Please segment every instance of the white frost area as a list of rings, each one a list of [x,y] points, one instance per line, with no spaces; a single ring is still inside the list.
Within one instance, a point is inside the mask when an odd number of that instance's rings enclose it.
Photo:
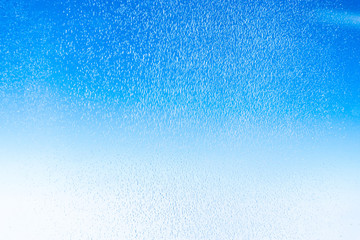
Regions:
[[[242,168],[219,166],[213,168],[202,166],[195,167],[185,164],[141,163],[113,164],[115,163],[71,164],[58,163],[50,165],[33,163],[28,165],[12,163],[2,168],[0,176],[1,197],[0,202],[0,239],[170,239],[274,239],[278,240],[301,239],[355,240],[360,233],[359,181],[358,177],[351,176],[347,170],[347,178],[339,171],[337,175],[330,171],[316,174],[316,171],[270,174],[262,167],[241,166]]]

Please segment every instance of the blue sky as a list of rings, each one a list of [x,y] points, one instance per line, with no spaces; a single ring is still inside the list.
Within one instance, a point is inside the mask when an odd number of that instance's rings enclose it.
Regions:
[[[15,209],[19,203],[31,219],[35,218],[39,202],[43,202],[49,209],[37,218],[39,223],[25,230],[39,240],[41,226],[50,229],[43,237],[53,236],[53,229],[46,221],[55,212],[53,223],[63,225],[62,236],[70,236],[75,230],[65,222],[72,222],[83,236],[100,236],[102,231],[131,239],[165,236],[169,239],[240,239],[244,238],[257,239],[304,239],[329,238],[331,232],[334,240],[356,231],[360,219],[348,213],[360,211],[355,203],[359,196],[360,179],[356,176],[359,169],[360,105],[360,8],[356,1],[163,1],[7,1],[0,4],[0,162],[3,166],[0,186],[7,200],[2,203],[3,209]],[[7,238],[12,235],[11,229],[20,229],[29,222],[8,211],[6,216],[14,216],[6,229]],[[166,201],[154,211],[144,203],[162,200]],[[69,206],[72,202],[89,202],[83,209]],[[329,225],[322,223],[322,216],[330,214]],[[105,223],[91,232],[86,230],[99,222]],[[283,204],[289,208],[282,213],[287,219],[277,213]],[[29,205],[18,199],[31,199]],[[119,212],[112,204],[125,208]],[[291,227],[292,219],[299,220]],[[214,226],[212,232],[205,226]],[[162,223],[155,222],[159,215]],[[70,217],[64,214],[68,208]],[[168,229],[162,232],[161,225]],[[104,239],[113,238],[105,234]]]

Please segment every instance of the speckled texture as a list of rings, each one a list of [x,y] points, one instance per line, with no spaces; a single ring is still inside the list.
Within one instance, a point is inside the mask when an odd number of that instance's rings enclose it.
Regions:
[[[360,140],[360,9],[354,1],[299,0],[259,1],[205,0],[83,1],[0,0],[0,239],[176,239],[307,240],[358,240],[360,225]]]

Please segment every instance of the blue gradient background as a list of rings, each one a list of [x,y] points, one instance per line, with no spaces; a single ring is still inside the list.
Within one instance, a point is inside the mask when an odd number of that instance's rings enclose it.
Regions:
[[[360,235],[360,21],[360,5],[355,1],[164,1],[0,1],[0,239],[355,239]]]

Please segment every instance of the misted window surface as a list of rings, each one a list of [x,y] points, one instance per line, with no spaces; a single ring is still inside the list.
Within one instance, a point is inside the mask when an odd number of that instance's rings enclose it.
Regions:
[[[33,0],[0,0],[0,239],[102,239],[127,240],[138,239],[217,240],[221,239],[258,240],[270,239],[277,240],[358,240],[360,234],[360,3],[354,0],[270,0],[266,1],[234,0],[86,0],[63,0],[55,1]]]

